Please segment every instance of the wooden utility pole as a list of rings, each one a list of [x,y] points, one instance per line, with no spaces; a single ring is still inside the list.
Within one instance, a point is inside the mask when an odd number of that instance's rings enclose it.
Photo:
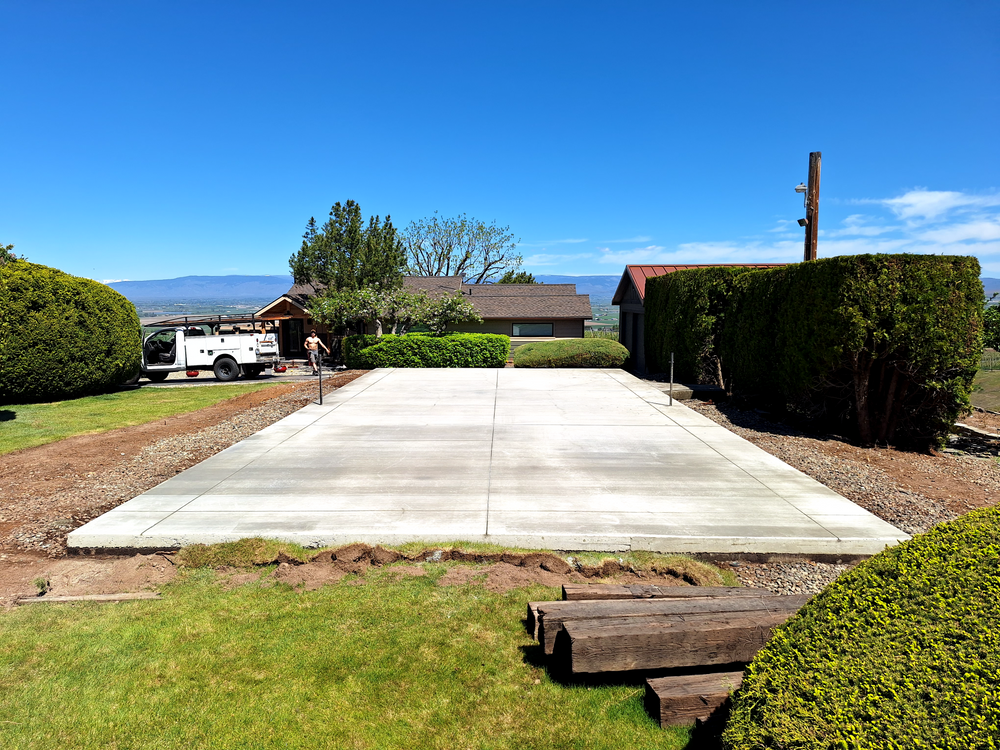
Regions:
[[[810,152],[809,159],[809,167],[806,197],[806,216],[804,254],[804,261],[817,260],[818,218],[821,162],[821,152]]]

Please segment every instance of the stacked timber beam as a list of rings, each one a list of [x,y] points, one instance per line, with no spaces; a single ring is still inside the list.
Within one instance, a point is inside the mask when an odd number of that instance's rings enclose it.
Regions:
[[[661,726],[706,721],[741,683],[743,671],[733,671],[733,667],[747,664],[768,640],[774,628],[783,623],[807,601],[809,596],[781,596],[759,589],[723,587],[680,587],[581,585],[563,586],[563,601],[528,603],[527,627],[556,665],[578,676],[620,672],[649,672],[666,670],[682,673],[647,679],[646,707]]]

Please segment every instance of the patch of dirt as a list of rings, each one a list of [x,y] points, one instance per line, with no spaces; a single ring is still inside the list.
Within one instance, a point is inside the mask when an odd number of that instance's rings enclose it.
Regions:
[[[970,414],[959,419],[960,422],[992,433],[1000,433],[1000,414],[976,407]]]
[[[376,546],[353,544],[338,549],[321,551],[310,562],[297,561],[280,553],[274,560],[261,563],[267,565],[277,562],[278,566],[271,575],[240,573],[227,576],[222,584],[227,588],[256,581],[265,587],[279,581],[304,590],[314,590],[328,583],[334,583],[349,575],[359,575],[358,584],[363,584],[365,574],[373,567],[389,566],[387,574],[396,577],[426,575],[425,564],[448,562],[466,563],[453,566],[437,582],[442,586],[478,584],[494,592],[503,592],[536,584],[557,587],[565,583],[654,583],[661,586],[718,585],[720,581],[706,568],[693,560],[687,568],[664,564],[646,569],[639,569],[613,559],[604,560],[601,565],[589,566],[549,553],[481,553],[450,549],[427,549],[406,554]]]
[[[39,594],[39,588],[35,581],[44,581],[45,596],[66,596],[127,593],[155,590],[172,580],[177,575],[177,568],[170,556],[161,554],[98,558],[67,557],[56,560],[34,553],[0,554],[0,606],[11,606],[17,598]]]

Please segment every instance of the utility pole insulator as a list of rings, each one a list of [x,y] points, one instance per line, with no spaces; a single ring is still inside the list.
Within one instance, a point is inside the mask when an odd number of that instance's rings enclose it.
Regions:
[[[817,260],[818,219],[821,161],[821,152],[810,152],[809,157],[809,163],[808,180],[806,196],[806,214],[804,256],[804,261]]]

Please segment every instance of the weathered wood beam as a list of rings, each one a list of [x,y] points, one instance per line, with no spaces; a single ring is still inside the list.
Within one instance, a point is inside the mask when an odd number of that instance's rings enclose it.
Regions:
[[[790,615],[799,609],[810,599],[809,595],[786,596],[769,594],[764,596],[715,597],[674,599],[656,599],[542,602],[535,603],[536,639],[544,645],[544,653],[552,655],[558,635],[563,629],[564,623],[571,620],[610,620],[623,621],[631,618],[670,615],[751,612],[782,612]]]
[[[647,679],[644,704],[649,715],[663,727],[691,724],[697,721],[708,721],[712,715],[727,703],[731,694],[742,685],[743,672],[720,672],[710,674],[686,675]]]
[[[602,584],[563,584],[563,601],[583,600],[634,599],[661,598],[679,598],[691,596],[701,597],[708,596],[752,596],[770,593],[766,590],[740,587],[685,586],[660,586],[645,584],[631,586]]]
[[[624,619],[570,620],[563,622],[563,631],[557,636],[554,655],[562,664],[567,662],[572,673],[592,673],[698,667],[749,662],[770,637],[773,629],[785,622],[792,613],[786,612],[750,612],[665,615]]]

